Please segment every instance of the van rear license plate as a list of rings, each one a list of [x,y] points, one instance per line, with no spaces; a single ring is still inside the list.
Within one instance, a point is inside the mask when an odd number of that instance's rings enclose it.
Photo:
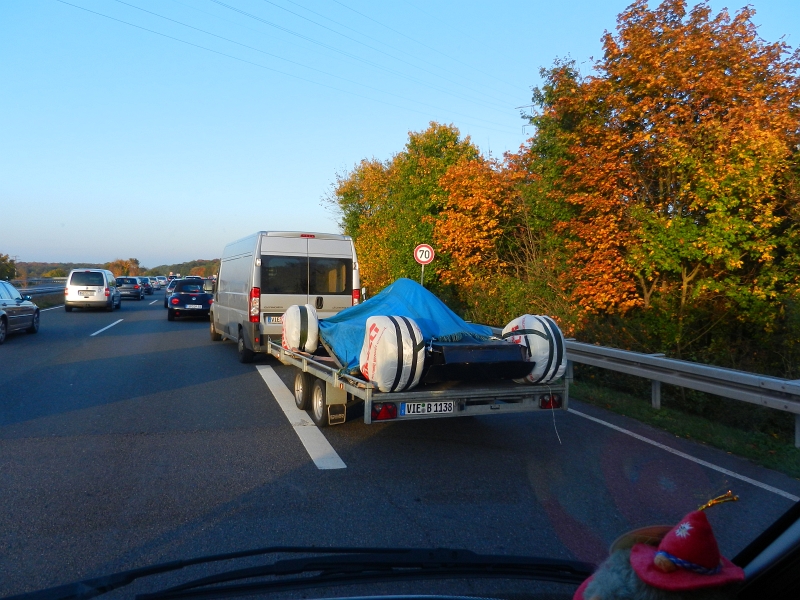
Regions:
[[[267,317],[266,319],[266,323],[270,324],[271,323],[278,324],[282,324],[282,316],[273,316],[271,317]]]
[[[454,402],[450,401],[446,402],[430,402],[400,403],[400,416],[411,416],[433,414],[445,414],[454,412]]]
[[[95,292],[90,290],[88,291],[80,291],[78,292],[80,296],[86,297],[95,295]]]
[[[204,307],[201,305],[191,305],[187,304],[186,307],[186,309],[201,309]]]

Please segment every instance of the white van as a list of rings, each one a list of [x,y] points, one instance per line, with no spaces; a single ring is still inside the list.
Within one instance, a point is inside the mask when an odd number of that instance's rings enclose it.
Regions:
[[[240,362],[251,362],[256,352],[266,352],[268,338],[280,338],[282,330],[282,315],[290,305],[314,305],[320,319],[328,317],[360,302],[360,278],[355,248],[349,236],[321,233],[261,231],[225,246],[221,262],[210,317],[211,338],[216,341],[225,338],[237,342]]]
[[[121,308],[121,296],[117,286],[115,276],[110,270],[88,268],[86,269],[72,269],[68,277],[65,288],[64,307],[66,312],[70,312],[75,308],[104,308],[108,311]]]

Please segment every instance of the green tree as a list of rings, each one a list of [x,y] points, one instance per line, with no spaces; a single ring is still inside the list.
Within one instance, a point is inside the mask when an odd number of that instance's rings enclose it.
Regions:
[[[8,280],[12,279],[16,277],[16,268],[15,261],[6,254],[0,254],[0,279],[4,280]]]

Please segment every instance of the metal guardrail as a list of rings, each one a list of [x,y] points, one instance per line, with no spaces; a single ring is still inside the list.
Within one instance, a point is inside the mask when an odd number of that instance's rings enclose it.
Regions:
[[[661,382],[792,413],[795,415],[795,446],[800,448],[800,380],[789,380],[669,358],[659,354],[645,354],[568,340],[566,346],[568,363],[579,363],[650,379],[652,383],[652,406],[660,409],[661,392],[660,387]],[[572,377],[572,365],[568,364],[568,379]]]

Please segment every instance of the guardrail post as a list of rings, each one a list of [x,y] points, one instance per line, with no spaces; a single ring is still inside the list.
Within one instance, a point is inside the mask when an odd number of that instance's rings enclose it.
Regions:
[[[563,404],[563,409],[568,409],[569,405],[569,390],[574,378],[573,363],[571,360],[567,360],[566,370],[564,378],[565,380],[565,386]]]
[[[795,414],[795,447],[800,449],[800,414]]]
[[[651,400],[653,409],[660,410],[661,406],[661,382],[656,380],[651,380]]]

